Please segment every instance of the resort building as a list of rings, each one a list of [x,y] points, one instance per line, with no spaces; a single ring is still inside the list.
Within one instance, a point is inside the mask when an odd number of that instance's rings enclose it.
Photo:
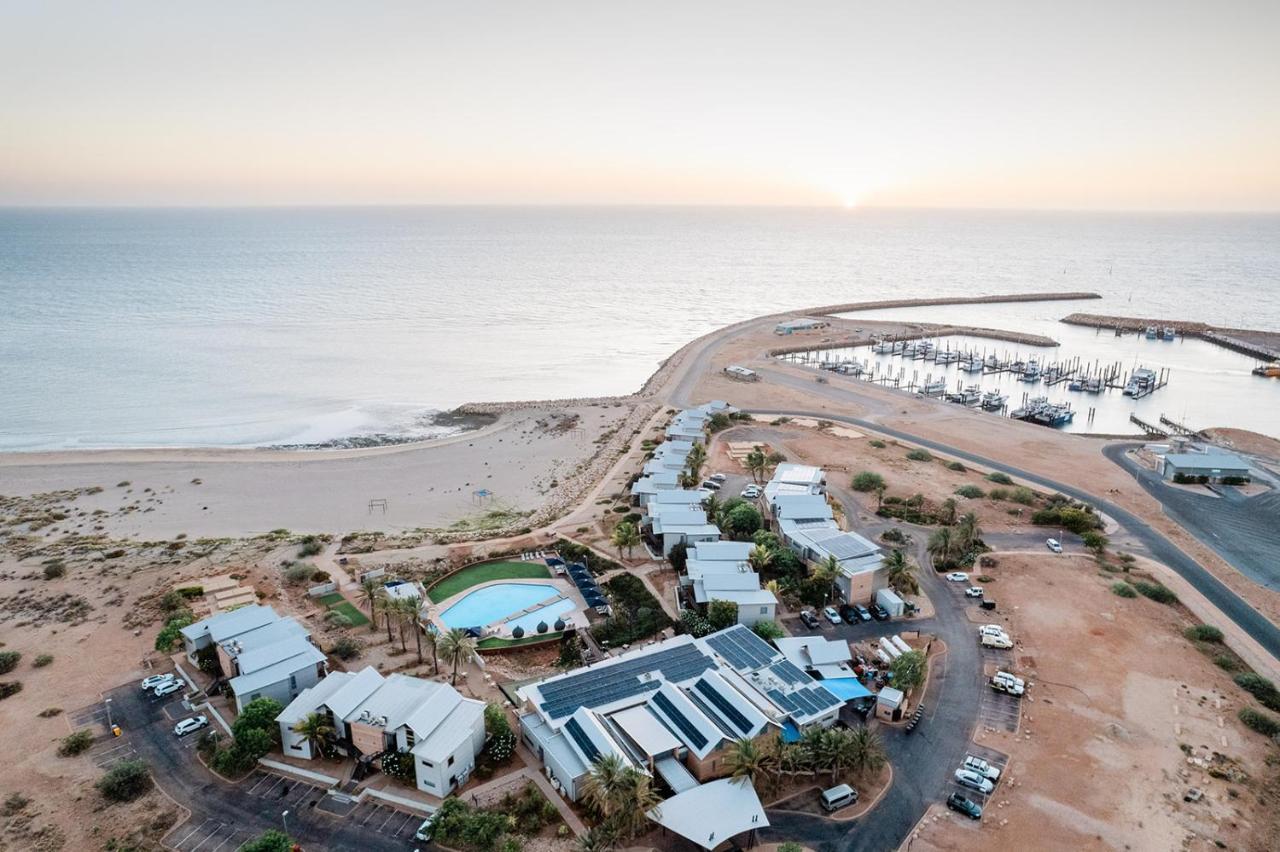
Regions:
[[[1205,452],[1170,453],[1163,456],[1161,471],[1164,478],[1171,481],[1177,480],[1195,482],[1220,482],[1225,479],[1249,481],[1251,477],[1249,463],[1237,455],[1212,448]]]
[[[770,480],[764,487],[765,501],[771,503],[777,496],[799,494],[820,495],[825,493],[826,485],[825,474],[819,467],[792,463],[782,463],[777,466]]]
[[[856,677],[852,667],[852,653],[848,642],[843,640],[829,640],[820,636],[803,636],[778,638],[773,642],[790,663],[809,673],[816,675],[823,679]]]
[[[740,624],[699,639],[684,634],[589,666],[523,686],[516,692],[521,700],[520,725],[523,740],[543,764],[545,774],[568,799],[577,801],[590,766],[604,754],[618,754],[632,765],[664,779],[677,795],[661,806],[664,814],[680,799],[726,773],[724,748],[734,740],[766,738],[787,730],[793,735],[813,726],[830,727],[844,703],[747,628]],[[706,825],[719,817],[708,813]]]
[[[315,745],[293,729],[311,714],[319,714],[334,731],[330,744],[337,752],[375,762],[387,753],[406,752],[413,754],[417,789],[442,798],[465,784],[485,741],[484,702],[464,697],[448,684],[396,674],[385,677],[370,666],[357,673],[335,672],[296,697],[278,717],[284,755],[305,759],[316,758]]]
[[[280,617],[272,608],[255,605],[212,616],[181,630],[188,658],[198,666],[201,652],[211,648],[215,651],[222,677],[226,678],[238,712],[252,700],[266,696],[286,704],[323,678],[328,670],[326,656],[312,642],[308,631],[292,617]]]
[[[680,488],[679,479],[679,471],[666,470],[642,476],[631,486],[631,494],[634,504],[638,506],[648,506],[653,496],[662,491],[673,491]]]
[[[664,557],[670,554],[672,549],[679,544],[693,545],[698,543],[719,541],[721,530],[708,520],[705,511],[700,508],[689,508],[676,504],[649,505],[649,512],[645,522],[645,531]]]
[[[673,506],[678,506],[688,509],[701,509],[706,498],[706,492],[683,489],[659,491],[652,495],[648,503],[649,512],[661,511],[662,507]]]
[[[738,605],[738,623],[749,627],[763,620],[774,620],[778,603],[773,593],[761,587],[758,574],[751,568],[747,560],[754,545],[749,542],[719,542],[700,542],[690,548],[687,555],[685,574],[680,581],[695,603],[703,607],[715,600],[729,601]]]
[[[827,327],[831,324],[825,320],[809,317],[799,317],[776,323],[774,331],[777,335],[788,335],[801,332],[812,331]]]

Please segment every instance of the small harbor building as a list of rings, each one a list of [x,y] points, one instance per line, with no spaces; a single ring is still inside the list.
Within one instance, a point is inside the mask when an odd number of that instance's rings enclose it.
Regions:
[[[1208,482],[1220,482],[1224,480],[1249,480],[1251,476],[1249,462],[1234,454],[1215,449],[1204,452],[1171,453],[1164,455],[1162,465],[1162,475],[1166,480],[1175,481]]]
[[[828,327],[830,323],[826,320],[810,317],[798,317],[779,322],[775,326],[774,333],[780,335],[790,335],[796,333],[812,331]]]

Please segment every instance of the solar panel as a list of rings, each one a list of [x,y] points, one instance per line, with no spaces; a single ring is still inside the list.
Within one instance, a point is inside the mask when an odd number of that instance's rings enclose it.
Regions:
[[[699,680],[695,685],[696,690],[702,694],[744,735],[748,734],[752,728],[751,724],[747,718],[705,680]]]
[[[566,723],[565,728],[587,758],[592,764],[601,758],[600,752],[582,729],[576,718],[572,718]]]
[[[808,676],[797,667],[789,661],[785,660],[770,665],[770,670],[780,678],[787,682],[792,684],[803,683],[809,680]]]
[[[659,692],[653,696],[653,701],[680,730],[685,736],[688,742],[696,749],[700,750],[705,747],[708,741],[701,731],[692,724],[675,706],[666,695]]]
[[[736,669],[750,669],[750,657],[741,651],[737,644],[730,639],[727,634],[709,636],[706,640],[711,647],[724,657],[729,664]]]
[[[776,689],[772,689],[767,693],[772,700],[781,708],[789,712],[797,710],[797,705],[793,702],[789,696]]]
[[[843,703],[837,696],[820,686],[814,686],[811,690],[814,696],[814,700],[820,704],[823,708],[842,705]]]
[[[683,645],[677,648],[645,655],[611,665],[585,670],[539,687],[543,699],[541,708],[552,719],[569,715],[581,706],[593,707],[630,697],[659,688],[661,680],[684,681],[714,666],[713,661],[694,645]],[[640,680],[639,675],[657,671],[661,673],[661,679]]]

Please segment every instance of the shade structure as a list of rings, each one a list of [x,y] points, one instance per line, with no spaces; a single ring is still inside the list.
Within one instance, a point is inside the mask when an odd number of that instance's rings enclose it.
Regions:
[[[822,686],[841,700],[846,701],[873,696],[871,692],[859,681],[855,678],[829,678],[821,681]]]
[[[722,779],[700,785],[669,798],[647,814],[650,819],[709,851],[743,833],[770,825],[753,786],[745,780]]]

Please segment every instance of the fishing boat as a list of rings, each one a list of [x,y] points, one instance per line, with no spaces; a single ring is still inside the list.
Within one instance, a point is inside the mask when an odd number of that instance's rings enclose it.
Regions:
[[[946,391],[946,384],[945,380],[938,379],[929,381],[922,385],[918,392],[920,395],[932,397],[942,396]]]
[[[948,364],[957,362],[960,357],[960,352],[951,350],[943,350],[937,352],[934,357],[935,363],[942,364]]]
[[[1156,326],[1152,325],[1146,327],[1145,333],[1146,339],[1157,339],[1158,333]]]
[[[1269,378],[1280,378],[1280,362],[1275,363],[1259,365],[1252,370],[1253,375]]]
[[[983,368],[993,370],[999,369],[1000,363],[996,355],[993,354],[986,357],[983,361]]]
[[[971,360],[961,361],[959,365],[960,370],[967,373],[978,373],[983,371],[984,367],[984,362],[979,359],[975,358]]]
[[[968,385],[958,392],[946,394],[946,401],[968,406],[973,406],[979,404],[982,398],[982,391],[980,387],[976,385]]]
[[[1166,341],[1173,341],[1176,337],[1176,330],[1172,327],[1165,327],[1162,332],[1162,339]]]
[[[1072,391],[1079,392],[1084,390],[1084,381],[1080,378],[1075,378],[1070,381],[1068,385],[1068,390]]]
[[[1102,377],[1091,377],[1084,379],[1084,391],[1088,393],[1102,393],[1105,389],[1105,384]]]
[[[860,376],[867,370],[860,363],[852,361],[842,363],[836,368],[836,372],[843,375]]]
[[[1025,405],[1011,412],[1010,417],[1022,420],[1030,420],[1050,403],[1047,397],[1036,397],[1028,400]]]
[[[1124,395],[1137,398],[1148,394],[1155,390],[1158,376],[1155,371],[1147,368],[1137,368],[1132,373],[1123,391]]]
[[[872,348],[876,354],[893,354],[895,349],[895,343],[886,340],[882,340],[874,345]]]
[[[980,400],[980,405],[984,410],[993,411],[999,411],[1004,407],[1007,401],[1007,396],[997,391],[991,391],[983,394]]]
[[[1043,405],[1031,416],[1031,420],[1042,425],[1055,426],[1065,425],[1073,420],[1075,414],[1067,404],[1058,403]]]
[[[1021,381],[1029,383],[1038,382],[1041,378],[1041,369],[1037,360],[1033,358],[1027,361],[1023,369],[1021,377]]]

